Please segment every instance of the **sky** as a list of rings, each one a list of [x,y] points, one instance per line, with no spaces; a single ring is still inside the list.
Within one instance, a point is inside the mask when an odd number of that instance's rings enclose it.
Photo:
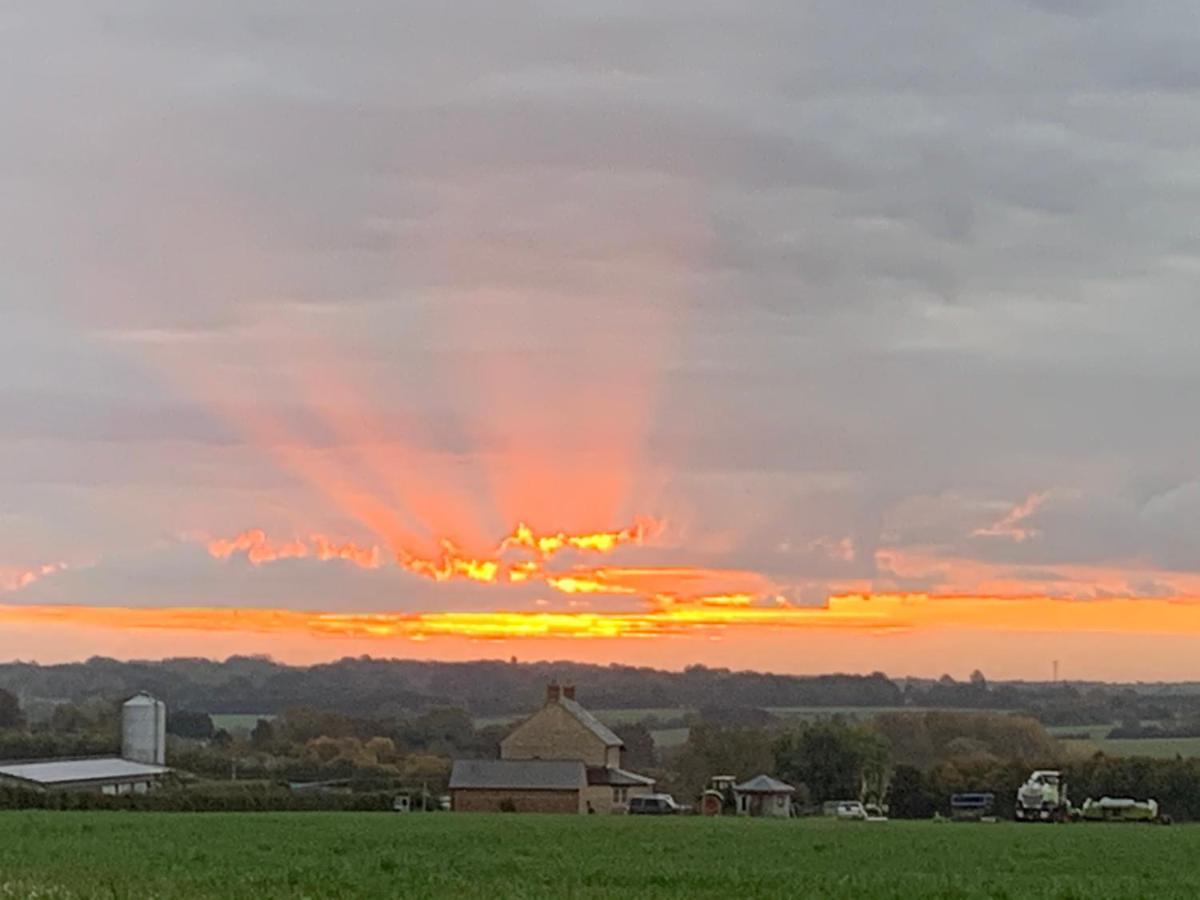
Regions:
[[[826,2],[492,3],[137,2],[50,0],[0,11],[0,658],[264,654],[299,663],[362,654],[432,658],[568,658],[677,667],[697,663],[793,672],[847,671],[1047,678],[1056,659],[1065,678],[1200,679],[1192,648],[1200,634],[1200,423],[1189,403],[1199,385],[1200,72],[1194,3],[1004,0],[991,4]]]

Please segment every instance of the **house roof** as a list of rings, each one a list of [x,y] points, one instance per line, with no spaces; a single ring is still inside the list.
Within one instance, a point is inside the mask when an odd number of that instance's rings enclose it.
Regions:
[[[615,767],[588,767],[587,772],[588,785],[596,786],[631,787],[642,786],[652,786],[656,783],[654,779]]]
[[[735,792],[744,793],[760,793],[771,794],[794,793],[795,789],[790,785],[764,774],[755,777],[734,787]]]
[[[452,790],[463,789],[576,790],[583,788],[587,782],[585,767],[581,761],[541,760],[456,760],[453,765],[449,786]]]
[[[582,724],[609,747],[623,747],[623,741],[610,729],[602,723],[575,700],[563,696],[557,702],[569,712]]]
[[[89,782],[127,781],[161,776],[170,772],[170,768],[154,765],[148,765],[119,758],[91,758],[12,763],[0,763],[0,777],[7,777],[41,785],[58,785]]]

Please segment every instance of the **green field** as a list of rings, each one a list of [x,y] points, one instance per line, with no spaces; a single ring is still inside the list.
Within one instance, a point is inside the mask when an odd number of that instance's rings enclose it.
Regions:
[[[826,820],[778,821],[728,819],[356,814],[181,814],[0,812],[0,898],[359,897],[548,898],[578,897],[1071,898],[1200,897],[1200,827],[959,825],[926,822],[844,823]]]
[[[611,727],[641,722],[651,718],[666,720],[679,718],[695,711],[685,708],[623,708],[621,709],[598,709],[590,710],[600,721]],[[506,725],[513,724],[527,718],[529,714],[514,714],[510,715],[476,717],[473,724],[478,728],[496,725]]]
[[[1099,738],[1084,740],[1063,739],[1062,744],[1070,751],[1079,755],[1090,755],[1098,751],[1112,757],[1141,756],[1161,758],[1188,757],[1200,757],[1200,737],[1184,737],[1182,738],[1121,738],[1117,739]]]

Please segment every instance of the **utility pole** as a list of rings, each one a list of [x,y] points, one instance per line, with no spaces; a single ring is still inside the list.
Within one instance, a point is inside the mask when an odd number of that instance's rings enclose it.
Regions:
[[[1056,684],[1059,680],[1059,661],[1054,659],[1052,663],[1053,675],[1053,680]]]

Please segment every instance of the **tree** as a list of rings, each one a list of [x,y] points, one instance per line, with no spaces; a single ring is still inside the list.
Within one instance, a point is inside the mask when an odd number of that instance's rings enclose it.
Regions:
[[[761,774],[773,774],[775,765],[770,736],[767,732],[749,729],[725,728],[707,723],[700,723],[691,729],[688,739],[674,760],[677,788],[683,797],[696,797],[703,789],[713,775],[730,775],[742,780]]]
[[[397,751],[394,741],[388,737],[377,736],[368,740],[364,746],[364,750],[368,758],[379,764],[391,764],[397,761]]]
[[[815,802],[880,795],[884,790],[886,778],[887,745],[879,735],[872,730],[835,721],[812,722],[794,732],[780,736],[775,745],[776,769],[781,777],[793,783],[806,785]]]
[[[656,745],[652,734],[645,724],[639,723],[615,727],[614,731],[623,742],[622,765],[635,771],[642,771],[656,767],[658,762]]]
[[[24,723],[23,714],[17,697],[5,689],[0,689],[0,728],[20,728]]]
[[[182,710],[169,712],[167,719],[167,732],[178,737],[200,740],[209,740],[215,732],[214,722],[207,713]]]
[[[275,729],[270,719],[260,718],[251,732],[250,737],[251,744],[256,750],[263,751],[269,750],[274,746],[276,739]]]
[[[1054,762],[1060,752],[1057,743],[1040,723],[1031,718],[1005,714],[932,710],[923,712],[896,712],[882,713],[875,717],[874,726],[886,740],[894,763],[911,765],[924,769],[956,757],[993,758],[1000,759],[1017,758],[1036,766]]]
[[[933,817],[937,807],[936,795],[928,785],[921,771],[913,766],[901,765],[895,768],[892,774],[888,796],[889,815],[895,818],[910,819],[921,819]]]

